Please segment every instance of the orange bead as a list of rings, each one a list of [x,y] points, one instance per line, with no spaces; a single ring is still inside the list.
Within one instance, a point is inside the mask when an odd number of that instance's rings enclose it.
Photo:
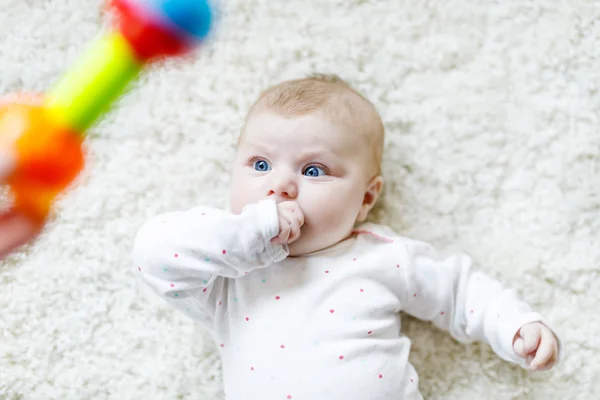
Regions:
[[[39,225],[43,225],[51,209],[53,203],[56,198],[61,192],[56,190],[46,189],[48,188],[25,185],[17,183],[11,186],[15,198],[14,207],[15,210],[27,216],[35,223]]]
[[[0,106],[0,129],[3,145],[13,149],[17,157],[17,163],[15,171],[9,177],[7,182],[14,192],[16,200],[16,207],[36,218],[45,218],[55,197],[70,184],[78,175],[84,166],[84,157],[82,147],[82,138],[74,132],[58,125],[50,119],[44,108],[40,105],[13,104]]]

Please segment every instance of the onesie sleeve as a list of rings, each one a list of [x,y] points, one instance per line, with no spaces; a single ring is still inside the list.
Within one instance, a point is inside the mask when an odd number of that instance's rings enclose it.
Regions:
[[[405,275],[406,286],[403,310],[407,313],[422,320],[432,321],[434,325],[449,332],[452,337],[461,342],[481,341],[490,345],[496,354],[503,359],[520,365],[526,369],[525,360],[517,356],[513,349],[513,340],[518,331],[523,325],[533,322],[541,322],[554,332],[559,346],[559,360],[562,353],[562,346],[557,334],[545,320],[526,303],[519,299],[514,289],[505,288],[500,282],[472,268],[472,259],[464,253],[441,257],[430,244],[404,238],[404,245],[408,254]]]
[[[207,298],[214,282],[220,277],[236,279],[254,270],[266,267],[287,257],[288,253],[287,245],[273,244],[270,240],[278,234],[278,216],[275,202],[269,199],[248,206],[238,215],[208,207],[197,207],[187,211],[162,214],[147,221],[139,230],[134,241],[132,256],[136,272],[151,289],[177,308],[198,319],[202,318],[203,299]]]

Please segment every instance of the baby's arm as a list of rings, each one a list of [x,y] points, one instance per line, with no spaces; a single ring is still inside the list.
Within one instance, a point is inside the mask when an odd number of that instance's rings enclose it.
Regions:
[[[472,269],[470,257],[462,254],[441,258],[430,245],[418,241],[404,240],[408,254],[406,277],[407,293],[404,309],[407,313],[424,320],[430,320],[437,326],[448,331],[456,339],[462,342],[478,340],[489,344],[501,358],[518,364],[525,368],[531,360],[523,356],[523,352],[513,347],[518,341],[521,328],[536,322],[550,332],[542,317],[531,309],[529,305],[519,299],[514,290],[505,288],[496,280]],[[552,332],[545,343],[557,340]],[[545,349],[539,353],[542,358]],[[559,341],[555,347],[557,354]]]
[[[271,239],[279,234],[279,219],[276,203],[269,199],[256,204],[251,204],[239,215],[208,207],[199,207],[183,212],[172,212],[154,217],[142,226],[134,240],[133,259],[137,272],[152,289],[176,307],[194,314],[201,311],[203,299],[207,298],[217,277],[238,278],[255,269],[266,267],[287,257],[288,251],[286,244],[271,243]]]

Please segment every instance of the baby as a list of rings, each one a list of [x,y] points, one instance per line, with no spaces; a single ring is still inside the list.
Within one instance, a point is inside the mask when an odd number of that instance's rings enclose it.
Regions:
[[[421,399],[418,375],[408,360],[411,341],[401,333],[401,311],[432,323],[463,343],[478,340],[489,344],[499,357],[535,371],[551,368],[559,357],[559,342],[542,317],[498,282],[472,269],[469,257],[460,254],[443,258],[427,243],[400,236],[385,226],[363,222],[381,194],[383,182],[380,172],[384,135],[382,120],[371,103],[336,76],[316,76],[310,78],[284,82],[266,90],[249,110],[234,162],[229,212],[207,207],[169,213],[152,218],[140,229],[134,244],[133,257],[137,273],[157,293],[182,312],[201,323],[212,332],[222,356],[226,397],[230,400]]]

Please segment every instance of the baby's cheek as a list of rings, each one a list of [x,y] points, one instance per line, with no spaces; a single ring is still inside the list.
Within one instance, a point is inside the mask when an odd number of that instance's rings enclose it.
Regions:
[[[310,207],[314,209],[310,216],[312,220],[317,222],[321,231],[326,229],[329,234],[335,234],[344,235],[354,224],[354,220],[360,208],[360,204],[352,194],[346,193],[342,190],[318,197],[321,197]]]
[[[240,203],[232,193],[232,195],[230,201],[230,212],[233,214],[240,214],[242,211],[244,206]]]
[[[240,214],[245,206],[252,203],[259,201],[261,199],[254,199],[256,191],[252,186],[248,184],[249,182],[242,179],[237,179],[235,176],[232,181],[232,185],[230,191],[230,211],[235,214]]]

